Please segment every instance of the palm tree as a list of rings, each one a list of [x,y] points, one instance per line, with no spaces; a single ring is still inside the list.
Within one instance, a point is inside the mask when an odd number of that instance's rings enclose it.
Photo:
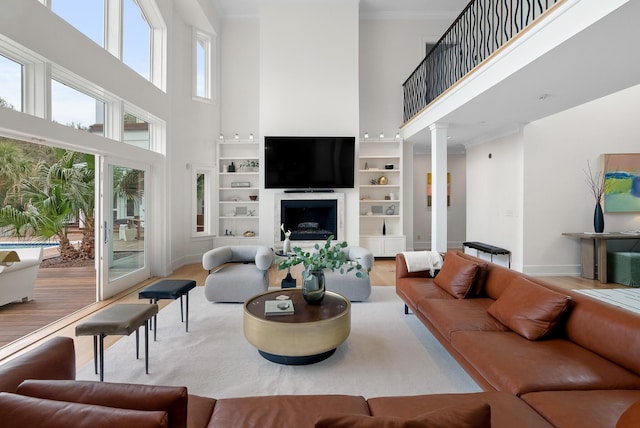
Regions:
[[[57,160],[51,163],[47,161],[40,161],[36,167],[36,175],[23,181],[17,196],[23,205],[22,209],[10,206],[0,209],[0,226],[5,226],[17,236],[33,235],[43,239],[57,237],[60,243],[60,255],[64,261],[80,257],[94,258],[94,210],[95,206],[94,185],[95,170],[94,156],[61,149],[51,149]],[[83,218],[86,225],[79,251],[72,246],[67,236],[68,224],[78,218]]]
[[[20,146],[14,144],[11,140],[0,137],[0,202],[4,205],[11,203],[11,195],[15,195],[18,192],[20,184],[27,172],[31,170],[33,164],[30,159],[26,157]]]

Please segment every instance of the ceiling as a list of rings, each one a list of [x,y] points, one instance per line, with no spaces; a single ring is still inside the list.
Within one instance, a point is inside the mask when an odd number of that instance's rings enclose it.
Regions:
[[[360,16],[365,19],[371,19],[410,18],[415,19],[425,17],[436,17],[454,20],[462,11],[470,0],[359,0]],[[224,19],[246,19],[257,18],[260,1],[270,1],[268,0],[212,0],[215,7]],[[308,0],[294,0],[303,2]]]

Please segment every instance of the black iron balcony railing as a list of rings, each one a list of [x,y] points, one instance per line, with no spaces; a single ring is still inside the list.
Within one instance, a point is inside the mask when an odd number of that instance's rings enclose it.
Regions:
[[[403,84],[404,96],[404,108],[403,119],[405,123],[417,114],[432,101],[453,85],[493,53],[561,0],[472,0]]]

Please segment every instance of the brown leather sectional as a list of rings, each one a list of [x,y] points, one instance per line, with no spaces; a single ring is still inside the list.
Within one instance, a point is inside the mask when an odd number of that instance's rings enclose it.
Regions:
[[[633,405],[640,408],[640,316],[620,308],[592,299],[574,291],[559,288],[540,280],[460,252],[449,251],[445,256],[442,268],[433,278],[428,271],[408,272],[403,254],[396,256],[396,291],[406,305],[435,336],[484,390],[507,392],[519,398],[555,427],[615,427],[622,414]],[[640,419],[635,419],[634,426],[640,426]]]
[[[397,292],[413,311],[486,391],[481,393],[449,394],[365,398],[360,396],[336,395],[269,396],[219,399],[190,395],[185,387],[155,386],[75,381],[75,352],[72,338],[54,338],[35,349],[0,366],[0,425],[8,428],[29,426],[97,428],[119,426],[154,427],[289,427],[293,428],[390,427],[492,427],[496,428],[603,427],[627,428],[640,426],[639,323],[637,316],[564,290],[559,290],[515,272],[463,255],[448,254],[437,281],[426,273],[407,273],[401,254],[397,259]],[[524,292],[535,316],[523,319],[513,316],[512,306],[527,313],[516,298],[521,294],[506,291],[514,277],[530,281],[515,290]],[[512,329],[489,314],[488,310],[505,320]],[[552,292],[537,297],[538,287]],[[491,307],[504,294],[503,304]],[[536,341],[520,335],[539,336]]]

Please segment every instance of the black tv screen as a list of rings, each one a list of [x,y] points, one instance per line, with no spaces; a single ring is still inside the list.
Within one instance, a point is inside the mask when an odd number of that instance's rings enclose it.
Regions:
[[[265,187],[273,189],[317,189],[354,188],[355,137],[325,137],[265,136]]]

